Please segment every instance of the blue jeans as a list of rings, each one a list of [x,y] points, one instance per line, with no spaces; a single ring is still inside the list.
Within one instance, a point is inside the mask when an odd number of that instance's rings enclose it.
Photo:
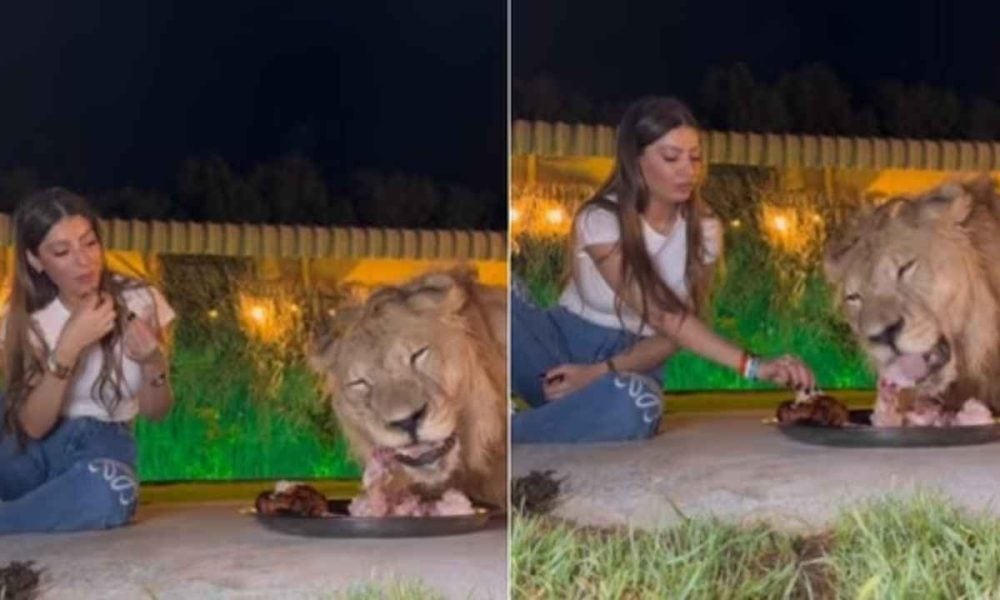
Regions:
[[[602,362],[616,355],[636,341],[636,336],[624,330],[601,327],[584,320],[561,307],[541,309],[532,302],[523,283],[516,280],[511,285],[511,386],[532,408],[514,414],[511,421],[511,438],[513,443],[536,443],[599,442],[644,439],[656,434],[662,415],[662,384],[660,372],[606,374],[588,386],[561,399],[549,402],[544,397],[540,375],[559,364]]]
[[[5,433],[0,438],[0,533],[75,531],[116,527],[127,523],[133,515],[137,501],[138,481],[134,470],[136,446],[128,424],[105,422],[90,418],[63,419],[42,440],[30,440],[20,449],[13,435]]]

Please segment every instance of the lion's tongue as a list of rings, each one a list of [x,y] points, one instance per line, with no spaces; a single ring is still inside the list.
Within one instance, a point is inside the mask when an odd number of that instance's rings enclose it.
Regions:
[[[436,448],[438,444],[426,442],[423,442],[399,448],[395,451],[399,454],[407,456],[411,458],[416,458]]]
[[[919,354],[904,354],[895,359],[884,368],[881,374],[881,378],[885,381],[901,388],[912,387],[918,381],[927,375],[929,371],[929,367],[924,357]]]

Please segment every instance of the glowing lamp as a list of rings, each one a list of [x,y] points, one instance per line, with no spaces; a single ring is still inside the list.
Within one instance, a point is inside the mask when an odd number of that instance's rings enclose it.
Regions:
[[[249,313],[250,317],[255,321],[259,323],[263,323],[267,317],[266,310],[263,306],[258,305],[251,307]]]
[[[565,221],[566,217],[565,211],[560,207],[555,207],[547,210],[545,214],[546,221],[550,224],[556,226],[561,225]]]

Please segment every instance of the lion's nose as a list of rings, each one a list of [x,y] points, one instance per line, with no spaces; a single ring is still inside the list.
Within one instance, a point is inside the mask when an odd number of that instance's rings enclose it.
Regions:
[[[402,419],[391,421],[390,425],[402,430],[415,439],[416,437],[417,429],[427,412],[427,406],[426,404],[407,417]]]
[[[868,339],[874,343],[883,344],[895,349],[895,343],[898,336],[902,330],[904,323],[903,317],[893,323],[887,326],[881,331],[873,335],[870,335]]]

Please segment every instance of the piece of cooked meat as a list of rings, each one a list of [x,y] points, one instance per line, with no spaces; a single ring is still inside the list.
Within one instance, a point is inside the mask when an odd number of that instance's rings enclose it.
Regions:
[[[321,517],[330,515],[328,502],[326,497],[316,489],[308,485],[303,484],[283,485],[279,483],[275,492],[262,492],[256,499],[255,506],[258,513],[266,515],[294,515],[312,517]]]
[[[776,416],[780,424],[804,424],[831,427],[841,427],[849,423],[849,412],[846,406],[829,395],[815,395],[810,400],[801,402],[785,401],[779,405]]]

